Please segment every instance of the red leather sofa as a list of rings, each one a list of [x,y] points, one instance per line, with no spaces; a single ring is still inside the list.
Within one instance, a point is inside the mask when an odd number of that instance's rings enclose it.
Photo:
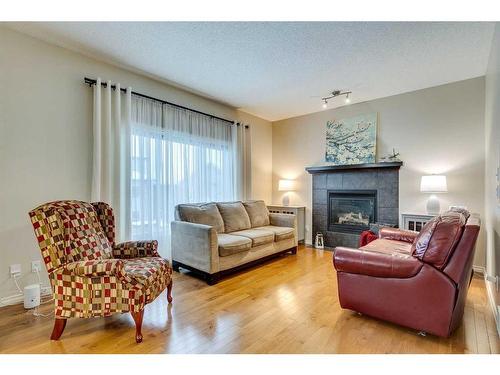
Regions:
[[[353,310],[377,318],[443,337],[449,337],[460,323],[463,315],[467,292],[472,276],[472,266],[476,241],[480,228],[480,220],[478,216],[471,216],[466,211],[449,211],[434,218],[424,226],[420,233],[391,228],[381,228],[378,239],[358,249],[342,247],[336,247],[334,251],[334,265],[337,272],[339,298],[342,308]]]

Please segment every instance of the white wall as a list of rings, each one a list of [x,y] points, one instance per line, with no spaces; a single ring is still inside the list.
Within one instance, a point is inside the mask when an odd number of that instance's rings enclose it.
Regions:
[[[255,198],[271,199],[271,144],[268,140],[272,132],[271,123],[239,111],[233,108],[145,77],[81,55],[5,28],[0,27],[0,178],[1,184],[0,209],[0,298],[15,294],[15,286],[9,278],[9,264],[20,263],[23,269],[22,284],[26,285],[36,280],[30,272],[30,261],[40,259],[40,254],[28,216],[29,210],[44,202],[61,199],[90,200],[92,133],[92,90],[82,82],[84,77],[99,77],[131,86],[134,90],[222,117],[246,122],[251,125],[252,151],[256,158],[252,162],[253,178],[257,181],[262,180],[263,184],[254,183]]]
[[[307,206],[307,226],[311,229],[312,178],[303,168],[324,161],[325,145],[325,128],[327,120],[339,119],[374,112],[378,112],[378,132],[377,153],[379,157],[391,152],[393,147],[400,152],[404,165],[400,171],[400,213],[424,213],[427,196],[419,191],[420,176],[424,174],[439,173],[447,175],[449,193],[440,195],[442,209],[452,204],[467,205],[470,210],[483,214],[484,207],[484,77],[473,79],[333,109],[273,123],[273,203],[280,204],[283,194],[277,190],[278,178],[298,179],[298,190],[290,195],[290,204]],[[482,233],[476,253],[475,264],[484,266],[484,242]],[[307,241],[311,241],[310,230],[307,234]]]
[[[485,136],[486,161],[485,166],[485,218],[483,227],[486,233],[486,268],[488,275],[495,276],[500,276],[500,202],[496,199],[497,177],[498,169],[500,166],[500,53],[500,27],[497,22],[495,29],[486,77]],[[490,283],[490,290],[494,291],[495,304],[500,306],[500,292],[495,288],[494,283]]]

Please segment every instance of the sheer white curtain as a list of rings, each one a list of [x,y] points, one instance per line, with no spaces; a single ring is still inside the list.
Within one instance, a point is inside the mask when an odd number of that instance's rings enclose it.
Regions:
[[[96,83],[93,87],[94,100],[93,105],[93,161],[91,197],[92,201],[102,201],[111,205],[114,209],[116,222],[117,239],[122,240],[130,238],[130,206],[129,202],[130,190],[130,125],[131,87],[127,88],[124,102],[122,106],[122,97],[119,83],[117,83],[114,92],[111,88],[112,82],[108,80],[105,90],[101,86],[101,79],[97,78]]]
[[[236,191],[239,185],[235,183],[239,160],[237,139],[242,136],[235,133],[237,127],[226,122],[187,110],[139,97],[132,96],[131,129],[131,233],[133,239],[155,238],[159,241],[161,254],[166,257],[170,257],[170,223],[174,218],[174,206],[180,203],[233,200],[239,196]]]

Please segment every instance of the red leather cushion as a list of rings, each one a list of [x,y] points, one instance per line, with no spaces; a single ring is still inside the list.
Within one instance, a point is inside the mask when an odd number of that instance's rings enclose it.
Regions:
[[[401,241],[391,240],[379,238],[375,240],[360,248],[361,249],[371,251],[380,252],[390,254],[395,253],[399,253],[407,255],[412,255],[411,244]]]
[[[442,269],[446,264],[462,235],[466,221],[466,217],[462,213],[449,211],[434,218],[427,223],[416,238],[412,246],[412,254],[416,257],[427,263],[434,265],[437,269]]]
[[[401,241],[409,243],[413,243],[419,232],[388,227],[380,228],[379,236],[386,239],[391,240]]]
[[[379,239],[362,248],[356,249],[341,247],[336,247],[334,255],[334,266],[338,272],[342,272],[386,278],[410,278],[417,274],[423,266],[422,262],[418,260],[409,253],[399,252],[390,252],[391,245],[390,240]],[[389,242],[384,246],[382,245],[385,241]],[[365,250],[371,245],[371,249]]]

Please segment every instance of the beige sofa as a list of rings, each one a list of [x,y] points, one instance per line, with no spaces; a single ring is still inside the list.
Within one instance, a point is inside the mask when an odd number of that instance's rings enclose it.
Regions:
[[[295,254],[297,249],[296,215],[269,213],[264,201],[232,202],[207,203],[199,204],[183,204],[176,206],[175,216],[176,220],[171,223],[172,261],[173,270],[178,271],[180,267],[190,270],[202,276],[211,285],[217,282],[223,274],[251,265],[275,255],[289,251]]]

